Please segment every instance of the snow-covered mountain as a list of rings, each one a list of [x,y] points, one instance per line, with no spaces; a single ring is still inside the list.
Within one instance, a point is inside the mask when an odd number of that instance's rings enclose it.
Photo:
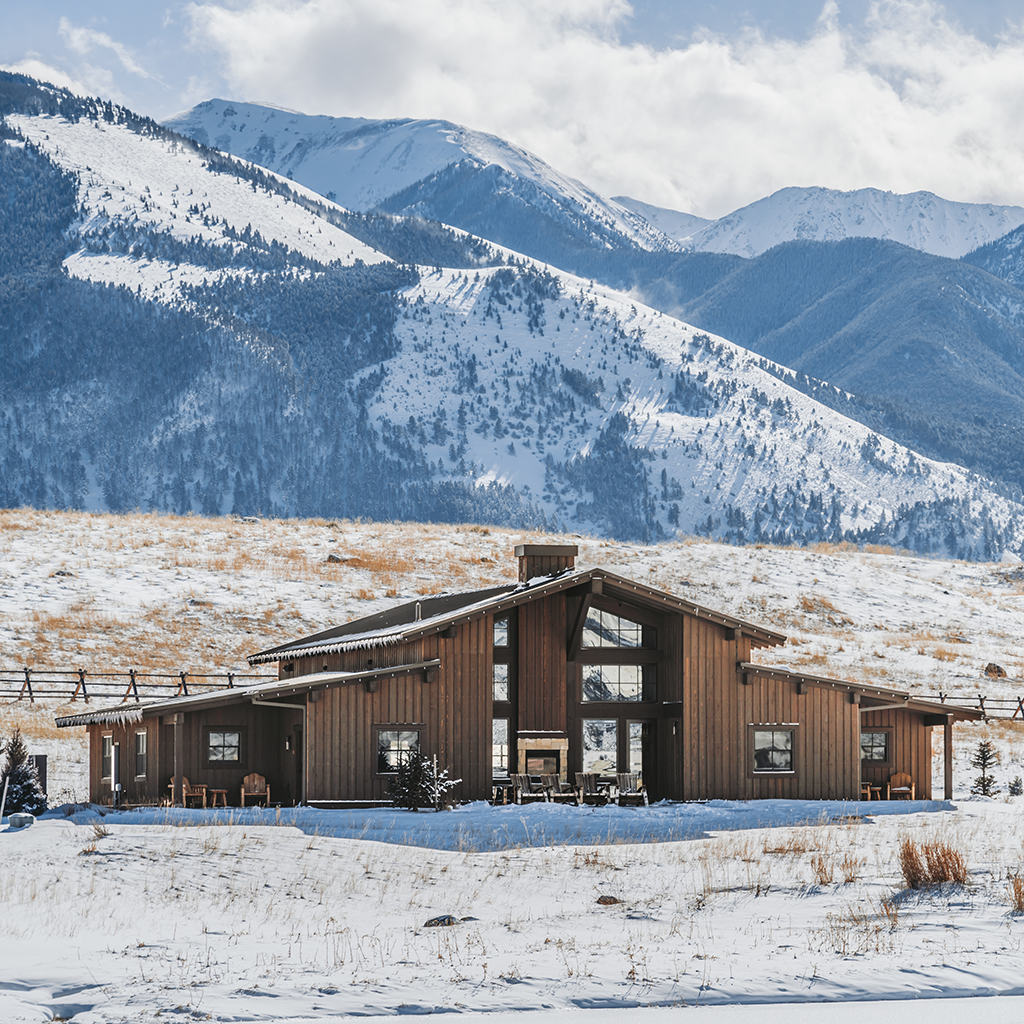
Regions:
[[[495,136],[446,121],[403,119],[381,120],[308,115],[265,105],[212,99],[167,120],[164,125],[181,134],[266,167],[356,211],[383,210],[429,216],[480,234],[480,203],[466,200],[466,193],[481,192],[489,205],[511,199],[499,217],[487,211],[490,239],[515,249],[520,238],[537,238],[537,222],[566,234],[578,245],[621,246],[651,250],[674,249],[674,243],[642,217],[562,173],[529,152]],[[458,181],[459,200],[452,202],[452,181]]]
[[[903,195],[871,188],[845,192],[821,187],[789,187],[733,212],[681,239],[683,245],[694,250],[754,257],[783,242],[795,240],[837,241],[850,237],[871,237],[895,241],[932,254],[957,258],[1001,236],[1024,223],[1024,207],[954,202],[924,191]]]
[[[547,525],[635,539],[696,532],[740,540],[866,540],[977,557],[1024,550],[1024,507],[960,467],[926,460],[798,392],[750,353],[600,286],[547,268],[435,224],[348,212],[262,169],[203,148],[119,107],[38,88],[30,99],[0,96],[9,202],[0,221],[5,274],[20,285],[4,293],[0,504],[448,520]]]
[[[698,231],[713,224],[714,220],[687,213],[653,205],[623,195],[613,197],[614,201],[645,218],[650,224],[669,237],[679,242],[686,243],[688,239]]]

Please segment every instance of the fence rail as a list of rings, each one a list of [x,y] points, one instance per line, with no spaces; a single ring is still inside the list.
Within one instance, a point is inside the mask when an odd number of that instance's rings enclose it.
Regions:
[[[1024,696],[998,697],[989,697],[984,695],[952,694],[939,693],[935,695],[922,695],[922,699],[936,701],[949,704],[954,707],[969,708],[980,711],[991,719],[1024,719]]]
[[[120,699],[122,703],[150,698],[195,694],[233,687],[247,681],[270,680],[277,677],[273,674],[244,672],[194,673],[183,671],[168,673],[143,672],[134,669],[118,672],[91,672],[87,670],[43,670],[21,668],[17,669],[0,669],[0,699],[8,698],[13,703],[24,699],[32,703],[44,699],[74,703],[80,699],[87,703],[94,699],[105,700]]]

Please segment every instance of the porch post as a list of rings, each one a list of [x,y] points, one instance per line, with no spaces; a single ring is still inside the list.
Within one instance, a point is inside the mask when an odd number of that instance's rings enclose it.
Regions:
[[[172,795],[172,806],[183,805],[182,761],[183,757],[183,723],[184,715],[180,712],[172,717],[173,724],[174,750],[173,754],[174,762],[174,771]]]
[[[945,800],[951,800],[953,795],[953,746],[952,742],[953,720],[952,715],[947,715],[943,728],[944,750],[944,796]]]

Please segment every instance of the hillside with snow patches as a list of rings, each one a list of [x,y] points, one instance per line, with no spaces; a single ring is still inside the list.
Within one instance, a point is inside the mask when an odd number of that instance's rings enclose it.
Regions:
[[[903,195],[872,188],[844,191],[819,187],[788,187],[735,211],[682,238],[672,234],[684,247],[697,251],[736,254],[750,259],[783,242],[797,240],[836,241],[851,237],[869,237],[891,240],[934,255],[958,258],[1024,224],[1024,207],[954,202],[923,191]]]
[[[40,327],[30,306],[19,311],[43,343],[22,349],[4,401],[4,503],[64,507],[409,518],[537,525],[643,540],[694,532],[736,540],[880,542],[977,558],[1024,550],[1022,506],[970,472],[921,457],[814,401],[765,370],[751,353],[602,288],[430,225],[384,217],[362,220],[255,167],[212,155],[165,131],[141,129],[96,105],[58,114],[8,114],[9,146],[26,145],[77,177],[77,221],[68,231],[64,271],[93,290],[74,299],[100,308],[87,351]],[[400,251],[403,226],[439,243],[459,263],[410,267]],[[118,358],[103,356],[102,310],[118,301]],[[126,323],[187,325],[150,349]],[[336,226],[341,222],[364,234],[384,231],[397,266]]]
[[[212,99],[166,120],[164,124],[180,134],[239,156],[299,182],[350,209],[363,212],[379,208],[395,213],[415,213],[430,185],[435,206],[447,174],[456,174],[461,178],[496,171],[505,191],[515,190],[521,217],[528,210],[589,241],[657,250],[675,246],[643,217],[604,197],[525,150],[495,136],[442,120],[340,118],[305,114],[264,105]],[[450,215],[436,218],[468,229],[472,226]],[[479,211],[461,210],[470,219]]]

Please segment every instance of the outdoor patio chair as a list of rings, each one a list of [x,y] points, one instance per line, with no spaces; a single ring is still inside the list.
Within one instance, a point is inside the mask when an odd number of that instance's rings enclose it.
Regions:
[[[187,778],[182,777],[182,794],[183,806],[188,807],[190,799],[193,801],[192,806],[202,806],[204,809],[207,805],[207,786],[203,784],[192,785]],[[173,803],[174,791],[174,778],[172,777],[167,787],[171,792],[171,798]]]
[[[599,784],[599,777],[597,773],[576,773],[576,787],[578,803],[599,806],[607,804],[608,800],[608,794],[606,789],[602,789]]]
[[[547,801],[547,795],[539,780],[527,774],[512,774],[511,778],[514,789],[514,803],[519,804],[543,801]]]
[[[255,802],[262,800],[269,807],[270,799],[270,788],[264,777],[256,773],[251,773],[242,780],[240,806],[245,807],[246,801]]]
[[[640,782],[640,776],[636,773],[617,773],[618,806],[649,806],[647,794]]]
[[[574,788],[562,782],[558,774],[544,774],[540,776],[541,785],[549,801],[556,802],[576,802],[576,793]]]
[[[904,773],[894,773],[891,777],[887,789],[887,799],[901,799],[916,800],[916,786],[911,775]]]

